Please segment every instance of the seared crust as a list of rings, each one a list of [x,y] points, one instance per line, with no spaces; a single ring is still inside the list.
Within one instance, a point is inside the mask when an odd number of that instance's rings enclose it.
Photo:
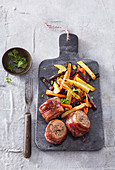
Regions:
[[[64,140],[66,137],[67,133],[67,129],[64,122],[60,120],[56,119],[51,121],[50,121],[46,128],[45,133],[45,137],[47,141],[53,144],[61,144]]]
[[[90,128],[90,124],[91,125],[87,115],[82,111],[79,110],[79,111],[74,112],[70,114],[67,116],[65,121],[66,125],[67,126],[69,130],[72,134],[74,137],[78,137],[82,136],[89,131]],[[86,125],[85,123],[86,120]]]
[[[55,118],[59,116],[64,110],[61,104],[60,99],[59,97],[54,97],[49,99],[39,107],[39,110],[43,117],[46,121],[50,121],[50,120]]]
[[[82,128],[88,130],[89,129],[91,125],[90,121],[88,117],[83,111],[79,110],[80,111],[76,111],[73,117],[74,124],[75,123],[77,123],[79,128]]]

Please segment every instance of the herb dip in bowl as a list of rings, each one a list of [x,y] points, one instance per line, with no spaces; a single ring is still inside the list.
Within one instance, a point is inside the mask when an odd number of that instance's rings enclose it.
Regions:
[[[2,63],[5,70],[6,71],[11,74],[14,75],[20,75],[24,74],[28,71],[29,71],[30,68],[32,64],[32,60],[31,56],[28,51],[22,48],[18,47],[13,47],[15,48],[11,48],[5,52],[2,58]]]

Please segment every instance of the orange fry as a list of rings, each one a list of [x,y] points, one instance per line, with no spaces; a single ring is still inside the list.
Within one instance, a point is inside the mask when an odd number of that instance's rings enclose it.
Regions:
[[[72,109],[72,105],[62,103],[61,105],[65,108]]]

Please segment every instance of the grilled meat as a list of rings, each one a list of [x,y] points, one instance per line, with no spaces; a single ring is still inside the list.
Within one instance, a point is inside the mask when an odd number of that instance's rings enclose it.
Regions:
[[[45,137],[47,141],[53,144],[61,144],[64,140],[66,137],[67,133],[67,129],[65,123],[63,121],[56,119],[51,121],[50,121],[46,128],[45,133]]]
[[[88,117],[84,112],[79,110],[79,111],[74,112],[67,116],[65,121],[66,125],[67,126],[69,130],[72,134],[74,137],[78,137],[82,136],[89,131],[90,127],[91,126],[90,121]]]
[[[64,110],[61,104],[60,99],[61,98],[56,97],[52,97],[54,98],[49,99],[39,107],[39,110],[43,117],[46,121],[50,121],[50,120],[55,118],[59,116],[61,114],[63,114],[61,113],[65,111]]]

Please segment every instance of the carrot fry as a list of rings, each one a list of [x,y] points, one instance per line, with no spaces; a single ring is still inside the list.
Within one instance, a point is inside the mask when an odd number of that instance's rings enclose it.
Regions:
[[[64,81],[66,80],[64,79],[69,79],[70,78],[71,70],[71,63],[68,63],[68,69],[64,75],[63,79],[60,86],[60,90],[62,90]]]
[[[89,108],[83,108],[83,111],[86,115],[88,112],[88,110],[87,109]]]
[[[46,90],[46,95],[49,95],[58,97],[62,98],[66,98],[66,95],[61,94],[57,94],[52,91],[48,90]]]
[[[79,77],[78,70],[79,72],[81,68],[78,64],[77,66],[77,72],[74,77],[73,80],[77,79],[75,78],[78,77]]]
[[[71,78],[70,77],[71,71],[71,63],[68,63],[68,71],[67,69],[68,74],[66,78],[67,79]]]
[[[76,69],[76,65],[72,65],[72,68],[75,69]]]
[[[95,74],[91,71],[89,67],[86,66],[88,65],[86,65],[81,61],[77,62],[77,64],[78,64],[83,68],[84,68],[89,75],[90,75],[93,80],[97,79],[96,78]]]
[[[87,107],[89,106],[85,103],[84,103],[80,104],[80,105],[73,108],[65,112],[61,115],[61,118],[64,118],[71,113],[76,111],[79,110],[84,109],[82,108]]]
[[[86,72],[84,68],[80,68],[80,70],[86,77]]]
[[[77,71],[79,71],[81,67],[78,65],[77,66]]]
[[[61,105],[65,108],[72,109],[72,105],[62,103]]]

